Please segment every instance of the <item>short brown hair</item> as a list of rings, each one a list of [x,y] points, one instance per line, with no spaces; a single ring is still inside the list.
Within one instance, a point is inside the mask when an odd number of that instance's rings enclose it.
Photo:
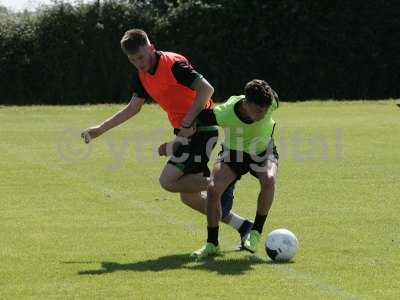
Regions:
[[[121,47],[125,54],[132,54],[138,51],[140,47],[145,46],[149,44],[149,39],[146,33],[146,32],[141,29],[133,29],[126,31],[121,40]]]
[[[262,107],[269,107],[271,104],[276,94],[272,89],[268,83],[266,81],[258,79],[254,79],[247,83],[244,89],[245,96],[247,101],[251,102],[258,105]]]

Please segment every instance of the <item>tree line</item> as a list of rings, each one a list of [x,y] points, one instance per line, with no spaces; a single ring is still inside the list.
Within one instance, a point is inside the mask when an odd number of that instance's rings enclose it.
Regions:
[[[188,57],[194,67],[206,77],[215,87],[217,100],[223,100],[230,95],[241,93],[244,85],[249,79],[260,78],[267,80],[279,93],[282,100],[327,99],[375,99],[400,97],[399,77],[400,61],[400,20],[397,16],[400,6],[400,2],[379,0],[368,1],[299,1],[291,0],[273,1],[251,0],[165,0],[129,1],[104,0],[92,2],[71,4],[56,1],[51,6],[44,6],[33,12],[15,13],[0,7],[0,104],[69,104],[119,102],[127,101],[131,97],[133,69],[120,49],[120,39],[126,30],[132,28],[142,28],[149,33],[151,39],[158,49],[178,52]]]

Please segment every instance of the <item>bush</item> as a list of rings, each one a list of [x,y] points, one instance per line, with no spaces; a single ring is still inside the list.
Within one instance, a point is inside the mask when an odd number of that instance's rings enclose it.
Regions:
[[[57,2],[34,13],[15,15],[0,7],[0,104],[33,104],[38,103],[61,104],[93,103],[126,101],[131,95],[130,84],[134,70],[120,50],[119,41],[126,29],[137,27],[145,29],[160,50],[176,51],[187,56],[192,63],[216,88],[215,98],[223,99],[232,94],[241,93],[245,82],[256,77],[265,79],[278,90],[283,99],[337,98],[366,99],[398,97],[400,93],[399,80],[400,56],[396,53],[400,42],[400,21],[395,13],[400,5],[394,1],[316,1],[206,0],[168,0],[126,1],[108,0],[85,4],[73,5]]]

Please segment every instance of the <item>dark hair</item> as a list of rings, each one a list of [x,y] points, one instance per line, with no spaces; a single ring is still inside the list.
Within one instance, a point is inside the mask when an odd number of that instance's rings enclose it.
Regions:
[[[140,29],[132,29],[127,31],[126,31],[121,40],[121,47],[125,54],[132,54],[138,51],[141,46],[145,46],[148,45],[149,41],[148,37],[145,31],[144,31]]]
[[[269,107],[271,104],[276,94],[265,80],[254,79],[247,83],[244,89],[245,96],[247,101],[251,102],[258,105],[262,107]]]

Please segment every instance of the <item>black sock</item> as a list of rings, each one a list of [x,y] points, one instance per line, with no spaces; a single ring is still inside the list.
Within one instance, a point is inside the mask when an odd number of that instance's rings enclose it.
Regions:
[[[242,236],[246,230],[247,232],[248,230],[248,224],[251,222],[247,220],[245,220],[239,228],[238,231]]]
[[[207,227],[208,235],[207,242],[213,243],[216,246],[218,246],[218,235],[219,227],[217,226],[215,227]]]
[[[268,215],[259,215],[257,212],[255,219],[252,229],[253,230],[257,230],[261,235],[267,216]]]

